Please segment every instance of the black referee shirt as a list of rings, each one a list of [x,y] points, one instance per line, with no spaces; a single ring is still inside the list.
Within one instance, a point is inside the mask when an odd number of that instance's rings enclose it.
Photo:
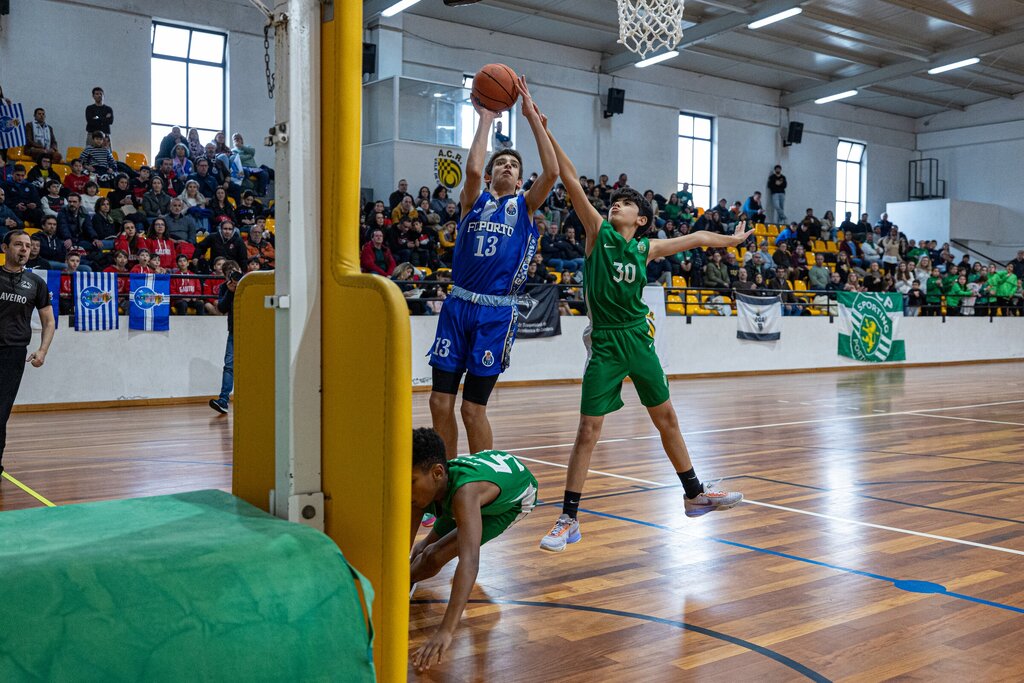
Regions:
[[[41,278],[27,270],[17,273],[12,273],[5,269],[0,269],[0,347],[27,347],[31,339],[31,317],[34,309],[41,309],[51,305],[50,296],[46,284]]]

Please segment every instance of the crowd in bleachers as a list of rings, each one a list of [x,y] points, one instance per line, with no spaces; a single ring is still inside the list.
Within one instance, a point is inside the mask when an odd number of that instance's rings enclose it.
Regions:
[[[184,136],[176,126],[163,138],[153,166],[145,153],[127,152],[122,160],[111,148],[109,128],[87,131],[87,147],[69,147],[64,154],[56,146],[56,133],[45,121],[45,111],[37,108],[34,121],[26,125],[26,147],[6,149],[0,172],[0,238],[10,230],[25,229],[32,237],[32,257],[27,267],[62,271],[61,313],[72,310],[71,283],[75,271],[106,271],[125,275],[117,280],[123,304],[127,296],[130,273],[172,273],[172,310],[176,313],[217,314],[216,299],[223,262],[234,261],[245,271],[275,268],[273,200],[264,205],[274,170],[255,163],[253,148],[245,145],[242,135],[235,133],[228,148],[223,131],[203,146],[195,129]],[[89,107],[101,119],[104,115],[101,90],[95,104]]]
[[[666,286],[670,313],[729,315],[736,293],[781,295],[785,315],[833,314],[836,291],[901,293],[906,315],[1020,315],[1024,298],[1024,249],[1007,264],[975,262],[968,253],[956,259],[948,243],[908,239],[884,214],[873,224],[865,212],[856,220],[848,213],[840,223],[829,210],[819,218],[810,207],[801,219],[782,226],[769,222],[759,191],[732,203],[723,198],[710,210],[695,206],[687,184],[679,191],[665,196],[648,189],[643,195],[652,203],[656,220],[649,237],[668,238],[703,230],[730,234],[741,221],[754,226],[754,235],[743,245],[726,249],[694,249],[648,263],[648,282]],[[361,229],[361,265],[364,272],[387,276],[400,283],[414,313],[435,313],[447,287],[437,277],[448,279],[460,207],[443,186],[420,188],[414,197],[403,179],[387,201],[378,200],[364,206]],[[528,275],[527,286],[551,283],[562,284],[563,314],[585,311],[578,291],[583,278],[584,230],[560,184],[534,216],[541,239]],[[604,214],[612,191],[628,184],[628,176],[622,173],[613,185],[606,176],[580,179],[591,203]],[[528,189],[536,174],[523,185]]]

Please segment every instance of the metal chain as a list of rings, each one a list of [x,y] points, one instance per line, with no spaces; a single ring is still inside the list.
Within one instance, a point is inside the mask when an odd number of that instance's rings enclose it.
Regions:
[[[270,45],[270,37],[269,39],[270,30],[273,24],[273,18],[270,17],[264,27],[264,51],[265,71],[267,86],[268,97],[273,100],[276,81],[276,75],[271,70]]]

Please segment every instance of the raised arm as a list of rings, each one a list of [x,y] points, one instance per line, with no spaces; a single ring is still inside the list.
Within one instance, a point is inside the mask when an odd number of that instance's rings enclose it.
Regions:
[[[559,174],[569,196],[574,210],[585,228],[585,255],[589,256],[596,242],[598,232],[603,219],[599,212],[595,209],[588,199],[580,182],[576,168],[548,129],[547,134],[553,147],[558,164]],[[542,122],[546,123],[546,118],[542,116]]]
[[[519,80],[519,90],[522,96],[522,111],[530,125],[535,138],[542,166],[542,170],[535,182],[525,194],[526,203],[531,215],[545,202],[553,187],[559,172],[559,167],[553,146],[546,130],[546,119],[542,115],[533,100],[526,83],[525,76],[520,75]]]
[[[702,230],[679,237],[667,239],[653,239],[649,241],[648,262],[660,257],[665,257],[697,247],[723,247],[734,246],[742,243],[752,234],[754,230],[746,230],[746,221],[742,221],[737,224],[735,231],[732,235],[725,235]]]
[[[481,194],[484,171],[486,163],[486,152],[487,142],[491,126],[497,114],[484,108],[474,101],[473,105],[479,116],[478,126],[466,162],[465,180],[460,195],[460,199],[462,210],[461,217],[464,218],[469,212]]]

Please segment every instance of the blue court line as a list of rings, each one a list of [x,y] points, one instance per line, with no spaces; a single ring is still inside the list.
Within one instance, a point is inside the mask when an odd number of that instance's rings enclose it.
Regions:
[[[807,489],[825,492],[841,493],[857,497],[896,504],[904,506],[938,511],[967,516],[1024,525],[1024,520],[1001,517],[922,504],[913,503],[887,498],[858,493],[850,490],[821,487],[753,475],[735,475],[726,479],[737,479],[746,478]]]
[[[1024,615],[1024,608],[986,600],[958,593],[950,593],[943,585],[931,582],[912,580],[902,580],[799,556],[715,537],[704,536],[698,538],[729,546],[766,554],[799,562],[827,568],[846,573],[886,582],[901,590],[919,593],[936,593],[998,608]],[[597,516],[649,527],[683,535],[680,531],[664,525],[607,513],[580,508],[580,512],[584,512]]]
[[[739,646],[767,657],[818,683],[830,683],[829,679],[798,662],[775,651],[746,640],[696,625],[645,614],[581,605],[507,599],[471,599],[467,602],[474,604],[487,604],[564,609],[636,619],[669,626],[697,633]],[[448,600],[432,599],[413,599],[411,604],[446,604]]]

